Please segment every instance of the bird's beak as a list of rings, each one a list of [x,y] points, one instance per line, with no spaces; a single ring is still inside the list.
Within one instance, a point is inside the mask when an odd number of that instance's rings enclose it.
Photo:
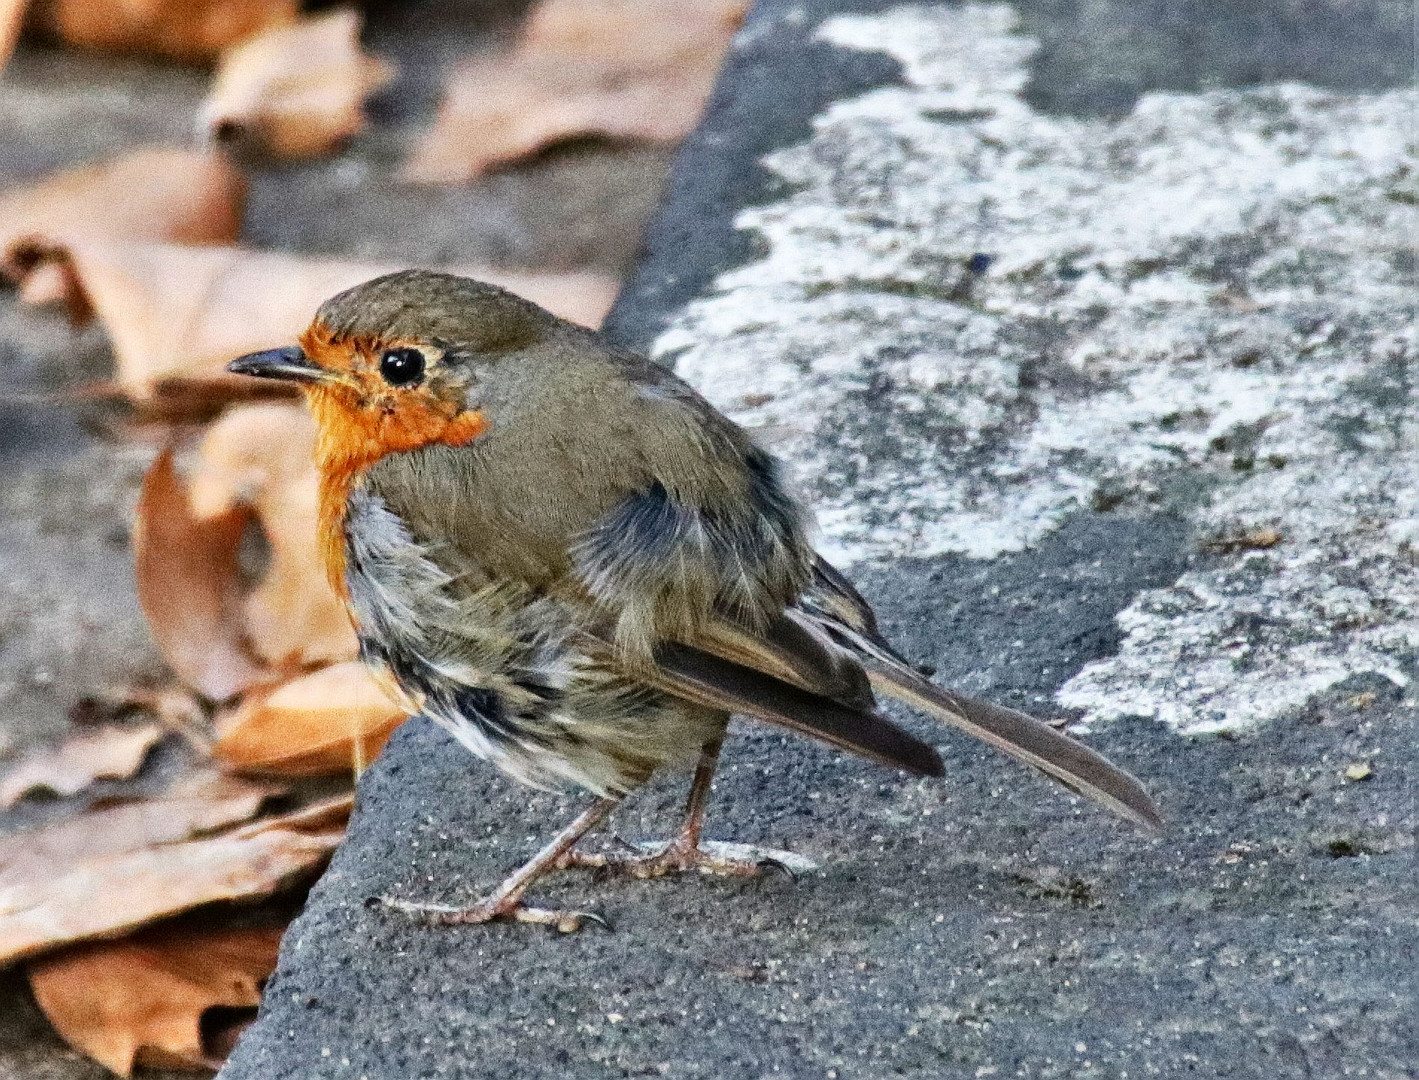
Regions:
[[[262,378],[307,383],[315,383],[325,380],[329,374],[326,370],[311,362],[299,347],[291,346],[247,354],[227,364],[227,370],[233,373],[254,376]]]

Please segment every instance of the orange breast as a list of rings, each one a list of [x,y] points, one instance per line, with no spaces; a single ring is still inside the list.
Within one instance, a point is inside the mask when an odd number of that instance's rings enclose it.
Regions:
[[[320,480],[319,503],[319,529],[323,559],[331,585],[340,596],[348,600],[344,527],[348,497],[365,472],[388,454],[405,452],[435,443],[456,447],[468,444],[488,430],[489,422],[483,412],[469,411],[452,414],[437,401],[410,396],[393,409],[363,401],[343,387],[317,386],[311,388],[308,394],[319,432],[315,454]]]

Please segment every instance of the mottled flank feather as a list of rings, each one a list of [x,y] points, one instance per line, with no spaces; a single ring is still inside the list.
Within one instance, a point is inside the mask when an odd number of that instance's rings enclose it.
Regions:
[[[350,601],[366,662],[388,673],[422,713],[446,728],[471,750],[533,787],[562,787],[572,783],[601,795],[631,791],[659,767],[680,764],[723,731],[727,718],[722,712],[683,702],[634,679],[578,646],[576,613],[560,600],[535,596],[516,583],[472,583],[441,563],[438,546],[417,541],[375,494],[359,489],[352,494],[348,521]]]

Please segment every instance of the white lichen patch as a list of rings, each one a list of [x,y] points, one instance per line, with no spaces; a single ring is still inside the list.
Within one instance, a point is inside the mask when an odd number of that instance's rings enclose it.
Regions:
[[[1061,690],[1061,701],[1093,718],[1154,714],[1185,730],[1243,725],[1276,715],[1353,673],[1376,670],[1402,680],[1419,638],[1411,541],[1419,532],[1413,475],[1416,179],[1413,90],[1349,96],[1296,85],[1147,96],[1120,121],[1065,119],[1036,113],[1020,97],[1034,45],[1006,5],[898,8],[882,15],[833,18],[819,33],[839,46],[884,51],[901,61],[906,82],[836,104],[817,119],[811,140],[765,160],[791,194],[742,213],[737,223],[762,237],[764,257],[724,275],[656,342],[657,353],[742,423],[786,431],[775,444],[818,507],[825,552],[838,561],[959,551],[982,559],[1027,546],[1081,507],[1118,504],[1189,513],[1222,552],[1168,588],[1144,593],[1120,617],[1128,636],[1118,657],[1089,666]],[[985,276],[967,283],[964,265],[974,251],[994,258]],[[1261,528],[1281,534],[1280,543],[1255,551],[1239,539]]]

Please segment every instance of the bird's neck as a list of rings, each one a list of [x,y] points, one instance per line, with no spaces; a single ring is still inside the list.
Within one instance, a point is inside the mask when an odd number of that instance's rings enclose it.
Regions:
[[[487,431],[490,423],[484,414],[475,410],[448,415],[429,409],[407,409],[392,411],[366,405],[343,394],[316,391],[308,394],[318,430],[315,457],[320,482],[318,510],[319,541],[328,578],[337,595],[347,601],[345,524],[349,497],[366,472],[386,455],[410,451],[435,443],[456,447],[466,445]]]

